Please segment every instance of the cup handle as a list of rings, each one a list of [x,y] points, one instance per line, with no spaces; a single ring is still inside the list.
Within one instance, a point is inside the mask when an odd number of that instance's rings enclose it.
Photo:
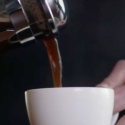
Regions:
[[[111,125],[115,125],[118,119],[119,115],[119,113],[115,113],[117,114],[113,115]]]

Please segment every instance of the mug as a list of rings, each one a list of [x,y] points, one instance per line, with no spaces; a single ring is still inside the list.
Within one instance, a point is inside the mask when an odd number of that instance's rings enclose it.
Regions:
[[[92,87],[94,88],[82,87],[72,87],[67,88],[63,87],[65,88],[53,88],[39,89],[29,90],[25,92],[25,98],[28,116],[31,125],[114,125],[117,120],[118,116],[118,114],[114,115],[112,119],[112,117],[114,104],[114,92],[112,89],[106,88],[98,88]]]

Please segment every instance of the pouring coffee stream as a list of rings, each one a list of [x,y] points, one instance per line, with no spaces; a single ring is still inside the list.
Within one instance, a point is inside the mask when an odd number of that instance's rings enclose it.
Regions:
[[[47,48],[48,54],[48,55],[50,62],[52,72],[53,78],[54,87],[61,87],[62,85],[62,63],[60,54],[58,45],[58,41],[53,37],[48,37],[50,38],[46,38],[45,37],[44,42]]]
[[[37,41],[41,42],[45,42],[44,43],[47,49],[49,59],[52,72],[54,87],[61,87],[62,85],[62,65],[61,58],[58,46],[58,42],[56,39],[57,34],[58,36],[59,29],[63,27],[66,24],[67,20],[66,8],[63,0],[13,0],[4,0],[4,3],[0,5],[0,35],[1,39],[0,40],[1,44],[6,43],[2,41],[8,40],[9,42],[7,46],[16,44],[18,43],[23,44]],[[5,24],[6,25],[1,25],[1,24]],[[39,40],[36,38],[40,38]]]

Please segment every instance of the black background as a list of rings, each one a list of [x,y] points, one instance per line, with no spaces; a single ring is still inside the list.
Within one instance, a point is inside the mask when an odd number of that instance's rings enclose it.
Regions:
[[[69,12],[69,20],[67,25],[60,33],[59,38],[58,36],[60,50],[62,58],[63,66],[63,86],[94,86],[102,81],[110,72],[117,61],[125,58],[125,1],[123,0],[66,0]],[[52,79],[50,67],[47,55],[46,49],[42,41],[28,45],[24,45],[18,48],[12,50],[0,55],[0,125],[29,125],[28,119],[25,106],[24,95],[24,91],[28,89],[39,88],[52,87]]]

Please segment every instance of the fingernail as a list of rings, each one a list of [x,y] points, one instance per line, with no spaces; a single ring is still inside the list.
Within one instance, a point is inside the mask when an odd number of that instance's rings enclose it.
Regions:
[[[97,87],[101,87],[108,88],[109,87],[108,84],[104,83],[102,84],[98,84]]]

